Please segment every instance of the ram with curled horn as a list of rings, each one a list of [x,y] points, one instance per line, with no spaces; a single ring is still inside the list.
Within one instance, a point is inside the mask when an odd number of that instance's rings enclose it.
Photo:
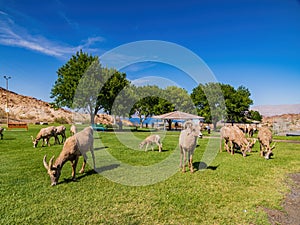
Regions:
[[[86,152],[90,151],[92,156],[93,162],[93,167],[95,170],[95,159],[93,145],[93,129],[90,127],[88,127],[83,130],[68,138],[65,142],[62,150],[60,154],[54,163],[54,156],[50,159],[49,164],[46,161],[46,155],[44,156],[43,161],[44,166],[46,169],[51,181],[51,185],[53,186],[57,184],[60,176],[62,167],[67,161],[71,161],[72,171],[72,179],[75,180],[76,171],[76,167],[80,156],[83,155],[84,159],[80,173],[83,173],[86,165],[87,157]]]

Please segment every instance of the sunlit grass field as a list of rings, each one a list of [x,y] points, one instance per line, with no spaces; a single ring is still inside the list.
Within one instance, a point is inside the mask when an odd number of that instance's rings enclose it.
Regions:
[[[95,144],[96,166],[98,173],[94,172],[91,165],[87,166],[85,173],[79,174],[82,158],[77,167],[77,181],[71,181],[71,167],[69,162],[64,165],[58,186],[51,187],[49,177],[42,163],[43,156],[47,154],[49,160],[52,155],[57,157],[63,145],[54,145],[42,148],[40,142],[37,148],[33,148],[30,135],[35,136],[42,126],[33,125],[28,131],[17,130],[4,132],[4,139],[0,141],[0,193],[1,197],[0,218],[0,224],[269,224],[263,208],[281,209],[281,202],[288,191],[288,174],[300,171],[300,144],[288,143],[277,143],[272,160],[266,160],[259,156],[259,143],[255,144],[254,150],[245,158],[238,152],[233,156],[224,151],[217,154],[213,161],[205,170],[197,171],[192,174],[188,171],[184,174],[180,172],[179,167],[178,140],[179,132],[172,131],[165,133],[160,133],[163,137],[163,152],[159,153],[156,146],[154,151],[145,152],[138,149],[138,143],[150,133],[146,132],[100,132],[95,134]],[[194,165],[196,169],[200,165],[209,140],[208,136],[198,140],[198,145],[194,157]],[[172,171],[163,178],[164,170]],[[300,140],[292,136],[291,140]]]

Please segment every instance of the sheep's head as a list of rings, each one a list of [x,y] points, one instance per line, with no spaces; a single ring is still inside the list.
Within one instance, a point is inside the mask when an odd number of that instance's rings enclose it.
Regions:
[[[38,140],[33,138],[33,136],[31,136],[34,149],[35,148],[36,148],[38,144]]]
[[[143,140],[139,145],[139,148],[142,149],[144,147],[145,143]]]
[[[270,158],[273,154],[272,150],[275,148],[276,144],[275,142],[274,144],[271,148],[271,146],[267,147],[266,151],[267,149],[267,151],[264,156],[264,158],[268,160],[269,158],[270,160]]]
[[[49,174],[51,182],[51,186],[55,186],[57,183],[60,176],[61,170],[61,168],[59,167],[54,167],[53,164],[54,156],[50,159],[49,164],[49,166],[46,161],[46,156],[45,154],[43,161],[44,166],[46,169],[48,174]]]
[[[201,134],[200,127],[197,125],[191,125],[193,126],[189,126],[187,129],[188,133],[188,135],[191,135],[195,137],[202,137],[202,132]]]

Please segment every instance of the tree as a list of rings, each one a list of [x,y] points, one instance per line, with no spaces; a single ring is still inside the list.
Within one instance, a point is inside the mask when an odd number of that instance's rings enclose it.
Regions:
[[[243,86],[239,86],[236,91],[232,86],[224,84],[221,84],[221,86],[224,96],[226,104],[227,117],[227,121],[234,122],[245,122],[246,120],[246,114],[249,110],[250,105],[254,103],[253,102],[250,98],[251,93],[248,89]]]
[[[261,121],[262,120],[262,116],[258,111],[250,110],[248,113],[248,119],[257,121]]]
[[[220,84],[216,83],[208,83],[204,84],[200,84],[195,88],[193,90],[191,94],[191,97],[194,103],[197,110],[198,114],[199,115],[204,117],[206,122],[209,123],[213,123],[214,127],[214,129],[216,129],[216,125],[218,121],[224,119],[226,116],[225,104],[224,97],[222,93]]]
[[[97,100],[97,104],[96,107],[99,112],[102,108],[106,113],[111,114],[112,112],[112,108],[114,104],[114,102],[116,98],[119,94],[130,82],[126,79],[126,75],[125,73],[121,73],[118,71],[114,69],[109,69],[103,68],[102,71],[102,75],[105,79],[106,81],[102,88],[101,89]]]
[[[248,89],[243,86],[238,87],[236,90],[231,86],[227,84],[209,83],[205,85],[201,84],[197,87],[193,89],[191,96],[194,102],[198,112],[198,115],[205,117],[206,122],[214,124],[215,129],[217,121],[222,120],[233,122],[244,122],[246,119],[246,114],[249,110],[250,105],[254,102],[250,98],[250,93]]]
[[[51,90],[50,98],[54,98],[53,104],[57,107],[65,107],[72,108],[73,100],[79,82],[83,75],[92,63],[99,59],[96,57],[94,57],[80,51],[71,57],[71,59],[64,65],[58,69],[57,73],[58,77],[54,85]]]
[[[136,101],[132,108],[131,107],[130,115],[135,115],[139,117],[140,121],[140,126],[142,127],[143,122],[145,119],[154,115],[160,114],[172,111],[174,110],[174,106],[169,101],[164,98],[163,97],[163,89],[159,88],[160,87],[153,85],[154,86],[147,85],[149,86],[135,87]]]
[[[176,110],[186,112],[186,113],[197,114],[196,109],[192,100],[190,96],[186,90],[182,88],[175,86],[169,86],[165,88],[162,93],[163,94],[163,98],[170,102]]]
[[[51,91],[51,98],[55,98],[54,104],[58,107],[62,107],[65,106],[70,108],[87,112],[90,114],[91,123],[93,124],[95,115],[101,110],[103,110],[110,113],[115,99],[119,92],[129,83],[126,79],[126,74],[118,72],[117,70],[113,69],[102,68],[98,57],[94,57],[80,51],[74,56],[63,66],[58,71],[58,78]]]

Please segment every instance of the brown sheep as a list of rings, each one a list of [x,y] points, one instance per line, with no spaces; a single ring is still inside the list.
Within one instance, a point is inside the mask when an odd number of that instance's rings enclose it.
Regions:
[[[270,145],[272,141],[272,134],[271,130],[267,127],[261,127],[258,132],[258,138],[260,145],[260,155],[266,159],[269,159],[273,154],[272,150],[275,148],[275,144],[271,147]]]
[[[60,154],[53,164],[54,156],[50,159],[49,164],[47,164],[46,159],[46,154],[44,157],[43,162],[44,166],[47,170],[48,175],[49,174],[52,186],[56,185],[60,176],[63,165],[68,161],[70,161],[72,166],[72,179],[75,180],[76,171],[76,167],[80,156],[82,155],[84,157],[84,161],[81,168],[80,173],[83,173],[85,168],[87,157],[86,152],[91,151],[93,162],[93,166],[95,170],[95,160],[93,144],[93,129],[90,127],[88,127],[83,130],[68,138],[65,142],[62,150]]]

